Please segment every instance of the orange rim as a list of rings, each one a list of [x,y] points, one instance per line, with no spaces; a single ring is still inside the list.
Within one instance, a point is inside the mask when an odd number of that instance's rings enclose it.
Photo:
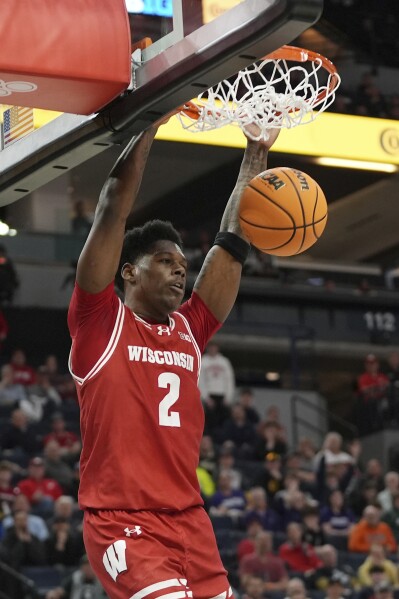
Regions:
[[[339,84],[339,76],[335,65],[328,59],[319,53],[299,47],[285,45],[260,59],[256,62],[263,60],[284,60],[303,63],[309,61],[314,62],[319,61],[324,69],[331,75],[328,88],[320,92],[313,103],[316,106],[328,96],[332,94]],[[175,111],[180,113],[194,120],[198,120],[201,113],[202,107],[193,100],[186,103]]]
[[[285,45],[264,57],[260,60],[272,59],[270,60],[285,60],[299,62],[303,63],[309,61],[313,62],[320,61],[322,66],[331,76],[328,88],[320,93],[313,104],[316,105],[323,100],[334,91],[339,84],[339,76],[335,65],[328,59],[319,53],[294,46]]]

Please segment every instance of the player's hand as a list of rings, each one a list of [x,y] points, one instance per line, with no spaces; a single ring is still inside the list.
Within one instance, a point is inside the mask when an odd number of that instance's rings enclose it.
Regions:
[[[252,138],[259,136],[260,132],[260,128],[255,124],[249,124],[242,130],[246,136],[249,143],[258,144],[262,146],[266,147],[266,149],[270,149],[275,142],[281,130],[280,128],[272,128],[268,130],[269,136],[267,140],[263,140],[255,141]]]

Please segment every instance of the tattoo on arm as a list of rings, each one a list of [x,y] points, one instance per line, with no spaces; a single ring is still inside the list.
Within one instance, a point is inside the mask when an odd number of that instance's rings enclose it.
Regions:
[[[237,182],[226,206],[222,219],[220,229],[222,231],[228,231],[245,238],[241,230],[238,216],[240,199],[244,189],[251,179],[267,168],[268,149],[266,147],[254,142],[249,142],[245,152]]]

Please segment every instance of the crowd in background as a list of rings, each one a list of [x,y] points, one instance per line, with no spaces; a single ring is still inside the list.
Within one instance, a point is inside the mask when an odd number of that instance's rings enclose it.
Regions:
[[[346,113],[355,115],[399,120],[399,94],[384,94],[377,84],[376,79],[371,72],[365,72],[362,76],[360,83],[355,90],[351,91],[343,86],[337,93],[335,101],[330,110],[337,113]]]
[[[320,447],[312,438],[302,438],[292,447],[278,405],[269,405],[266,411],[257,409],[252,388],[236,388],[234,369],[215,343],[210,343],[205,355],[199,384],[205,413],[205,427],[197,473],[206,508],[213,522],[222,557],[237,595],[243,599],[280,598],[297,596],[336,599],[349,593],[357,593],[359,599],[386,599],[399,584],[396,556],[399,533],[399,473],[384,467],[379,459],[362,460],[362,439],[356,438],[344,443],[339,433],[329,431]],[[28,363],[25,352],[15,350],[1,371],[0,393],[0,588],[13,599],[24,599],[30,593],[25,576],[43,570],[47,581],[42,597],[49,599],[96,599],[104,596],[85,556],[82,534],[82,514],[77,505],[80,441],[77,403],[74,384],[70,375],[60,369],[55,355],[48,355],[38,369]],[[392,421],[399,387],[399,354],[393,352],[389,364],[390,369],[383,373],[375,356],[366,356],[364,373],[359,373],[357,395],[363,413],[374,410],[365,423],[373,425],[373,431]],[[57,574],[53,588],[48,588],[48,572]],[[11,575],[7,567],[23,577]],[[375,426],[377,414],[382,418]],[[395,400],[390,397],[395,388]]]

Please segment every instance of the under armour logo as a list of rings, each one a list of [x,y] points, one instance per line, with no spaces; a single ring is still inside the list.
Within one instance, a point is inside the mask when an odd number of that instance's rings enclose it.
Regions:
[[[132,536],[130,535],[135,535],[140,536],[138,535],[142,534],[141,526],[139,526],[135,525],[133,529],[129,529],[127,526],[124,530],[124,531],[126,534],[126,536],[130,538]]]
[[[172,335],[171,334],[169,327],[165,327],[159,326],[157,327],[158,333],[158,335],[163,335],[164,333],[168,335]]]

